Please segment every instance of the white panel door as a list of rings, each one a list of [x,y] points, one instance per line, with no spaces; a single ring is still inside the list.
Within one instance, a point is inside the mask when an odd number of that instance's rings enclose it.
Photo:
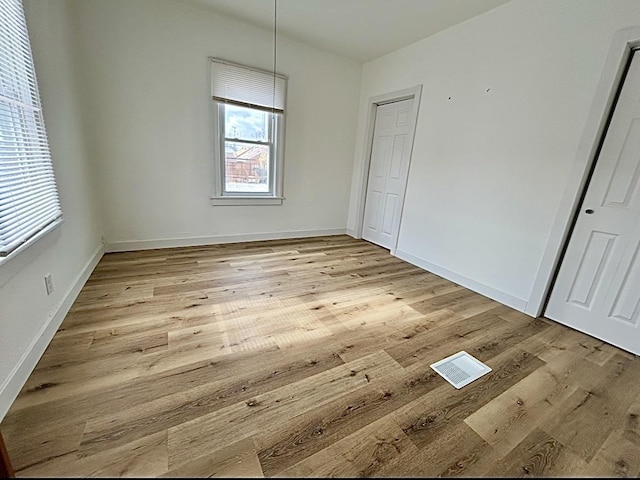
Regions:
[[[386,248],[391,248],[398,232],[411,152],[410,123],[410,114],[414,99],[410,99],[377,106],[366,197],[362,238]]]
[[[545,313],[546,316],[639,355],[640,352],[640,54],[634,54],[582,206]]]

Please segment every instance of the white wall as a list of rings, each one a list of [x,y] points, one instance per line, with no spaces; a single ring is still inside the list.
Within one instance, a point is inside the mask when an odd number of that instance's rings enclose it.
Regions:
[[[423,90],[397,255],[523,311],[526,306],[560,200],[564,191],[612,37],[617,30],[640,24],[640,3],[636,0],[515,0],[443,32],[364,65],[348,230],[354,231],[363,165],[365,128],[369,97],[423,83]]]
[[[281,37],[278,42],[277,70],[289,76],[285,163],[284,206],[211,206],[209,200],[212,184],[212,155],[209,103],[210,96],[208,55],[266,69],[272,69],[272,33],[172,0],[79,0],[74,3],[74,15],[81,52],[82,90],[87,117],[86,124],[90,151],[96,166],[104,224],[104,235],[108,248],[115,249],[214,242],[232,238],[259,238],[254,234],[265,234],[264,238],[304,232],[345,232],[357,119],[361,64]]]
[[[27,0],[25,5],[45,118],[64,217],[64,225],[14,258],[0,265],[0,420],[4,415],[56,330],[96,261],[100,258],[102,245],[94,205],[81,119],[75,94],[74,67],[71,54],[72,46],[64,1],[50,2]],[[50,297],[45,294],[44,277],[48,272],[52,274],[55,289]]]

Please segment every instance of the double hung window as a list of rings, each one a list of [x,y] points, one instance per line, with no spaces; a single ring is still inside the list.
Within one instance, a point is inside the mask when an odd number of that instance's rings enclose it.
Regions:
[[[214,188],[211,198],[212,204],[282,204],[282,195],[286,77],[274,73],[255,69],[217,59],[211,58],[214,155]]]

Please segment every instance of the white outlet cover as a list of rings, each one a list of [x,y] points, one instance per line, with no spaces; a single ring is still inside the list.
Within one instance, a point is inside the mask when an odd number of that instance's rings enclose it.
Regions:
[[[492,369],[469,354],[464,351],[456,353],[429,366],[449,383],[457,389],[464,387],[484,375],[492,371]]]

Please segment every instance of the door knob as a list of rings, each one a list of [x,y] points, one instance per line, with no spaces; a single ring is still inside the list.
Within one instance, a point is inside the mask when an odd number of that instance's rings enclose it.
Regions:
[[[594,210],[592,209],[586,209],[585,212],[587,214],[593,214],[594,212]]]

